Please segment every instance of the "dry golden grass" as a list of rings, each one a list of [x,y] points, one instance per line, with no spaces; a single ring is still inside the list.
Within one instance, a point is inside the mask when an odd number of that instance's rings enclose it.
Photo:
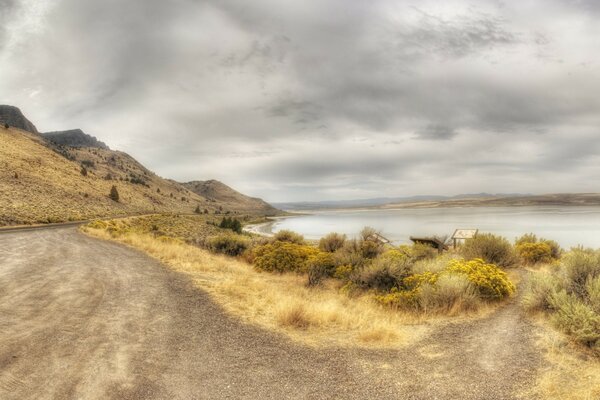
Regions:
[[[84,228],[87,233],[98,238],[115,240],[141,250],[162,262],[174,270],[188,275],[198,287],[206,291],[228,312],[247,322],[286,334],[293,339],[309,345],[320,346],[401,347],[411,343],[423,336],[428,330],[430,324],[413,315],[396,312],[376,304],[369,296],[351,298],[332,287],[310,288],[305,287],[305,277],[292,274],[282,275],[256,272],[249,264],[234,259],[216,255],[174,239],[162,239],[133,232],[111,234],[104,230]]]
[[[41,137],[14,128],[6,129],[0,127],[0,225],[54,222],[92,218],[163,212],[192,213],[197,205],[212,210],[218,205],[187,190],[177,183],[163,179],[150,172],[125,153],[99,149],[68,149],[69,154],[76,160],[70,160],[47,147]],[[107,197],[113,184],[118,187],[121,202],[117,203]],[[143,177],[150,187],[126,182],[132,175]],[[81,176],[81,165],[82,161],[92,161],[94,165],[88,168],[88,176]],[[112,180],[104,179],[110,173]]]
[[[545,351],[546,366],[543,368],[535,387],[527,395],[536,396],[550,400],[558,399],[563,400],[595,400],[600,399],[600,360],[592,355],[586,353],[580,347],[570,343],[567,337],[553,329],[543,318],[539,318],[537,322],[542,332],[538,340],[538,344]]]

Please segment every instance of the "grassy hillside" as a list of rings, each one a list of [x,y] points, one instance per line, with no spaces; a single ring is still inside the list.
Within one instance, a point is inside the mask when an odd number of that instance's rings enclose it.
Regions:
[[[121,152],[95,148],[50,147],[42,137],[19,129],[0,127],[0,225],[7,225],[52,222],[159,212],[193,213],[197,206],[214,213],[221,206],[225,212],[226,207],[192,192],[175,182],[161,178],[145,168],[130,156]],[[107,197],[113,185],[117,187],[120,197],[119,203]]]
[[[250,197],[238,192],[221,182],[214,180],[196,181],[185,183],[182,185],[197,194],[206,198],[210,201],[216,202],[228,209],[234,209],[244,213],[255,212],[266,215],[275,215],[280,211],[262,200],[257,198]]]

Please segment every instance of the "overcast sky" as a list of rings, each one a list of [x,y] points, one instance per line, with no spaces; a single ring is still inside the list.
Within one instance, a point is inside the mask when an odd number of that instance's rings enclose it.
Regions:
[[[600,191],[600,2],[593,0],[446,1],[404,0],[236,0],[0,0],[0,103],[19,106],[41,131],[81,128],[116,149],[126,151],[160,175],[182,181],[216,178],[246,193],[274,201],[342,199],[429,194],[454,194],[486,191],[531,193]]]

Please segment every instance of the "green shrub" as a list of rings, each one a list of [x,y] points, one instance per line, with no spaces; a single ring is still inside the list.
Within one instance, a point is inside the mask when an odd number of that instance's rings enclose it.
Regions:
[[[342,248],[346,241],[346,235],[341,234],[333,232],[327,235],[320,239],[319,244],[319,248],[321,251],[333,253]]]
[[[551,319],[554,324],[560,329],[571,336],[576,342],[590,347],[594,347],[600,339],[600,316],[588,305],[584,303],[574,296],[569,294],[563,290],[551,296],[552,307],[556,310]]]
[[[445,272],[460,274],[464,274],[473,285],[483,299],[499,299],[510,295],[515,292],[515,287],[512,282],[508,279],[506,273],[493,264],[489,264],[481,259],[474,259],[469,261],[463,260],[451,260]]]
[[[276,241],[262,246],[258,246],[253,250],[254,254],[254,264],[257,269],[272,272],[306,272],[308,268],[308,262],[310,258],[320,253],[319,250],[313,247],[289,242]]]
[[[508,240],[502,237],[491,234],[480,234],[474,238],[468,239],[462,247],[460,252],[465,259],[481,259],[488,263],[503,267],[513,266],[517,260],[513,247]]]
[[[231,256],[238,256],[245,252],[249,244],[247,239],[232,235],[220,235],[208,239],[207,247],[213,252],[217,253],[224,254]]]
[[[515,247],[516,251],[523,263],[528,264],[547,263],[552,261],[552,249],[547,243],[543,242],[533,243],[529,242],[525,242],[516,245]]]
[[[295,232],[288,230],[281,230],[274,235],[274,239],[275,241],[292,243],[301,245],[305,244],[305,240],[303,236]]]

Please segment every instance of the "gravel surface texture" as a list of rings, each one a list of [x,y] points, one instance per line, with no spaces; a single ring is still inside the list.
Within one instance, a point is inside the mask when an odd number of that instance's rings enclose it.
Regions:
[[[402,350],[314,349],[296,344],[279,335],[243,323],[228,315],[203,292],[195,288],[186,277],[172,271],[141,253],[121,245],[89,238],[71,227],[0,233],[0,399],[416,399],[511,399],[534,382],[542,358],[533,343],[535,328],[522,316],[514,301],[486,318],[468,323],[446,324],[416,344]]]

